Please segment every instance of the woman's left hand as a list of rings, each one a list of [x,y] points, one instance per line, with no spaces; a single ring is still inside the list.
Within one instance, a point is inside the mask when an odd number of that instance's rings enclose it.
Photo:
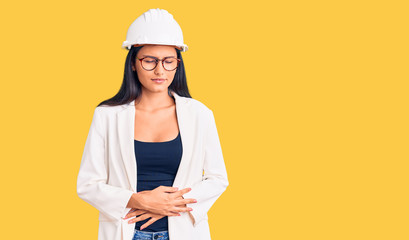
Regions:
[[[166,216],[167,215],[162,215],[153,213],[146,210],[140,209],[132,208],[125,217],[124,219],[127,219],[134,216],[137,218],[134,218],[128,221],[129,224],[133,224],[131,223],[142,221],[148,218],[152,218],[151,219],[141,226],[140,230],[141,230],[147,227],[158,220]],[[175,213],[172,215],[169,216],[180,216],[180,214],[178,213]],[[185,203],[183,206],[181,205],[178,207],[187,207]],[[178,197],[181,199],[184,199],[183,195],[182,197]]]
[[[146,223],[141,226],[140,230],[141,230],[147,227],[158,220],[166,216],[166,215],[155,214],[146,210],[144,210],[132,208],[125,217],[124,219],[131,218],[129,217],[138,216],[128,221],[129,224],[133,224],[131,223],[142,221],[148,218],[151,218]],[[178,216],[176,213],[175,216]]]
[[[127,219],[134,216],[136,217],[128,221],[129,224],[133,224],[131,223],[142,221],[148,218],[151,218],[146,223],[141,226],[140,230],[141,230],[147,227],[158,220],[164,217],[166,217],[166,215],[155,214],[146,210],[144,210],[132,208],[125,217],[124,219]],[[180,216],[180,214],[178,213],[173,216]]]

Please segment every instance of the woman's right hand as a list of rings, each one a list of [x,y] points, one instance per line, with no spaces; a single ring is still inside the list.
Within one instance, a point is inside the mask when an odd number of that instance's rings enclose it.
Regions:
[[[188,212],[193,209],[186,207],[179,206],[182,205],[196,203],[196,199],[185,199],[181,196],[191,190],[191,188],[186,188],[178,191],[178,189],[174,187],[160,186],[150,191],[143,191],[136,193],[132,195],[130,203],[129,202],[128,207],[147,210],[153,213],[169,216],[179,212]]]

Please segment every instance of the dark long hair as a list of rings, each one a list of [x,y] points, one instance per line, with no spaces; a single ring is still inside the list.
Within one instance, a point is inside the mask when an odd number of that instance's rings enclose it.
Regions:
[[[143,46],[136,47],[132,46],[128,53],[125,64],[124,75],[123,81],[121,86],[117,94],[111,98],[103,101],[99,103],[97,107],[102,105],[115,106],[129,103],[137,98],[141,95],[141,84],[137,76],[137,72],[132,70],[132,65],[135,65],[136,56],[138,52]],[[177,57],[181,60],[176,71],[174,78],[172,82],[168,88],[168,94],[172,97],[169,91],[174,91],[180,96],[192,98],[190,94],[188,89],[185,70],[183,61],[181,53],[179,49],[175,48],[177,53]]]

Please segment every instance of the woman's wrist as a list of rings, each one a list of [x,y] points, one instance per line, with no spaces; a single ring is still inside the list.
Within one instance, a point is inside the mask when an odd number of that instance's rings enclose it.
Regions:
[[[131,195],[131,197],[129,201],[128,200],[127,208],[132,208],[143,209],[142,206],[143,208],[141,201],[141,194],[135,193]]]

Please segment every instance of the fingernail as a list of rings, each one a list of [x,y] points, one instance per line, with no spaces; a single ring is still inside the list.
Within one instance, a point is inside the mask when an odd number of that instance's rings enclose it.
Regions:
[[[193,211],[193,209],[191,208],[189,208],[189,211]]]
[[[197,203],[197,200],[194,200],[195,203]]]

